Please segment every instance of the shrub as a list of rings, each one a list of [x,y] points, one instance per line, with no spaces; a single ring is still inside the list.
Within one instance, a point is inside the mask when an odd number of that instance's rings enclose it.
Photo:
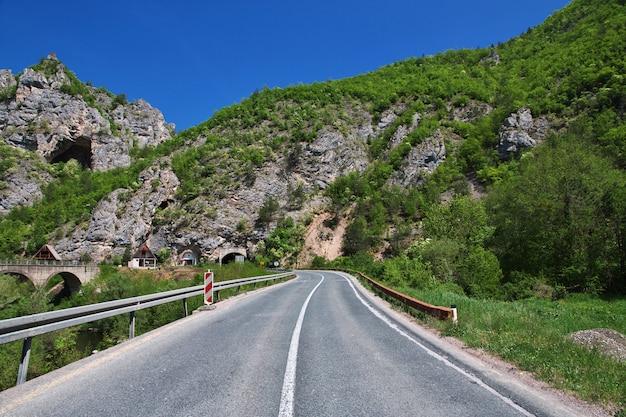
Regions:
[[[460,261],[458,267],[458,276],[459,284],[469,296],[480,298],[496,298],[500,291],[499,287],[502,277],[502,272],[497,258],[493,253],[478,246],[472,246],[467,254]]]

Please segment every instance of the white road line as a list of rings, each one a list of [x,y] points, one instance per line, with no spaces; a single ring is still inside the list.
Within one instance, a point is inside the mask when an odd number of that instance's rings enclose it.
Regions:
[[[351,281],[346,276],[342,276],[350,285],[358,299],[377,317],[398,333],[412,342],[424,350],[429,355],[442,362],[447,366],[455,370],[497,397],[516,410],[528,417],[535,417],[534,415],[514,402],[509,398],[501,394],[493,388],[488,385],[480,379],[447,360],[447,359],[428,348],[402,329],[388,318],[375,309],[363,299],[356,289]]]
[[[321,275],[322,279],[310,293],[302,306],[291,340],[282,389],[280,407],[278,417],[289,417],[293,416],[293,405],[295,389],[297,357],[298,352],[299,340],[304,316],[310,300],[317,289],[321,285],[324,280],[324,276]]]

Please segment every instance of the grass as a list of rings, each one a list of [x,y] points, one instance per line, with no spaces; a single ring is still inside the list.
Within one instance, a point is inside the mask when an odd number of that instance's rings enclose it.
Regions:
[[[605,298],[584,294],[571,294],[560,300],[529,299],[513,302],[471,299],[457,294],[431,291],[419,292],[406,288],[399,288],[406,294],[432,304],[446,306],[456,304],[459,317],[458,325],[453,325],[450,321],[440,322],[429,318],[421,317],[427,324],[435,327],[444,335],[458,338],[470,347],[479,348],[492,353],[545,381],[554,387],[572,392],[584,400],[613,408],[626,407],[626,361],[613,359],[602,355],[598,352],[580,347],[569,340],[568,336],[577,331],[599,328],[609,328],[626,335],[626,298]]]

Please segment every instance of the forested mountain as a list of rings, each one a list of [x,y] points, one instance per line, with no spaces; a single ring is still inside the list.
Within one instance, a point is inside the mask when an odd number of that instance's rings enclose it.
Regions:
[[[0,257],[30,256],[45,243],[52,244],[65,259],[84,259],[120,263],[144,241],[165,261],[174,263],[183,251],[191,250],[200,258],[215,259],[221,246],[246,246],[250,258],[300,266],[333,264],[373,270],[390,281],[401,280],[420,288],[444,288],[477,297],[520,298],[547,291],[626,292],[626,79],[626,2],[622,0],[576,0],[538,26],[507,42],[483,49],[452,51],[394,63],[373,72],[346,79],[275,89],[263,88],[238,104],[222,109],[204,123],[172,136],[161,115],[145,103],[127,103],[124,97],[82,83],[53,56],[19,74],[0,73],[0,145],[1,184]],[[16,188],[30,190],[16,198]]]

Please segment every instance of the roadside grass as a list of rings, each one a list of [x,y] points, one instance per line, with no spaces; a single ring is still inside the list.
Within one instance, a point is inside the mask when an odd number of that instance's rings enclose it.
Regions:
[[[457,294],[432,291],[418,291],[407,288],[397,288],[398,291],[431,304],[445,306],[456,304],[459,318],[457,326],[448,321],[442,322],[420,314],[419,318],[427,324],[439,330],[443,335],[458,338],[471,348],[478,348],[496,355],[555,387],[572,392],[584,400],[613,408],[626,408],[626,361],[610,358],[596,351],[583,348],[570,341],[569,336],[576,331],[600,328],[609,328],[626,335],[626,298],[606,298],[585,294],[571,294],[560,300],[529,299],[512,302],[471,299]]]

